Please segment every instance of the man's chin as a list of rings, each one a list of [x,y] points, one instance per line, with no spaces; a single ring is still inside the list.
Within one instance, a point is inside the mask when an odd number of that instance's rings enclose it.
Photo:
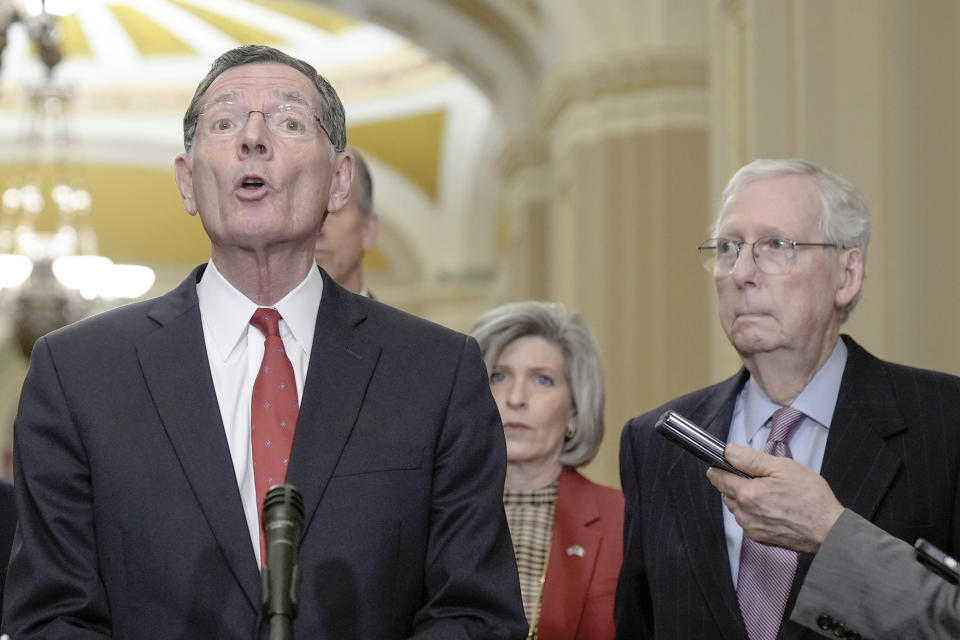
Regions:
[[[751,331],[734,332],[732,335],[728,336],[731,344],[742,358],[761,353],[770,352],[782,346],[780,342],[775,340],[775,336],[771,336],[765,332],[750,330]]]

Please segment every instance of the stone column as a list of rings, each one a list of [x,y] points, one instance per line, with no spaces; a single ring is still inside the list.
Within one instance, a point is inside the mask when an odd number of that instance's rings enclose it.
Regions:
[[[626,419],[707,382],[709,280],[698,264],[696,246],[704,237],[707,220],[706,64],[700,51],[659,49],[632,53],[564,70],[549,79],[542,92],[540,115],[543,153],[533,154],[534,162],[511,174],[517,150],[505,155],[505,205],[519,240],[509,246],[513,298],[543,296],[583,311],[597,335],[604,356],[607,381],[607,436],[598,458],[587,470],[592,478],[612,486],[619,483],[617,458],[620,432]],[[521,190],[524,179],[540,186]],[[522,198],[521,194],[539,193],[537,198]]]

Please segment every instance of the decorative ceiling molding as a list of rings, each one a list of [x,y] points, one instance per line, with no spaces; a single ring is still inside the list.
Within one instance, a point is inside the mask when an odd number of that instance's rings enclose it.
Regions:
[[[248,0],[253,3],[275,12],[287,15],[295,19],[312,25],[325,31],[336,34],[355,28],[361,24],[341,13],[330,10],[311,3],[300,0]]]
[[[539,28],[543,27],[545,22],[543,9],[537,0],[509,0],[509,4],[522,14],[535,25]]]
[[[548,130],[560,115],[574,103],[646,90],[688,88],[707,89],[708,65],[703,50],[658,50],[640,51],[614,58],[605,58],[565,68],[551,75],[544,83],[539,96],[539,113],[541,126]]]
[[[527,38],[516,25],[488,2],[473,0],[438,0],[443,4],[465,16],[469,21],[489,34],[505,48],[513,56],[531,80],[540,76],[541,66],[536,54]]]
[[[529,136],[521,138],[512,138],[501,153],[497,162],[497,168],[500,176],[505,180],[509,180],[511,176],[515,175],[526,169],[544,167],[549,161],[549,155],[547,146],[541,136]]]
[[[160,55],[190,55],[195,53],[194,49],[172,31],[161,25],[133,6],[116,4],[107,6],[111,12],[127,33],[141,55],[145,57]],[[65,49],[70,45],[65,41]]]
[[[255,43],[278,46],[288,41],[285,37],[273,31],[261,28],[249,20],[239,19],[223,11],[210,8],[181,0],[166,0],[170,3],[212,26],[237,42],[245,44]]]
[[[420,25],[417,19],[404,12],[391,7],[379,6],[373,6],[368,9],[367,13],[367,17],[374,22],[413,41],[418,41],[423,35]]]
[[[487,67],[480,62],[474,55],[456,47],[447,57],[448,61],[462,73],[466,76],[482,91],[492,100],[496,101],[498,95],[497,84],[493,76],[488,72]]]

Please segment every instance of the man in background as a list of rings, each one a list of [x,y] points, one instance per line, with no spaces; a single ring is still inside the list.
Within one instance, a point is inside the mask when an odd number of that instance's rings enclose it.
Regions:
[[[373,183],[367,162],[355,149],[351,148],[354,159],[354,177],[347,204],[340,210],[328,214],[317,237],[316,246],[316,262],[339,284],[348,290],[369,297],[373,297],[365,285],[362,262],[364,254],[373,246],[379,232],[379,217],[373,210]]]
[[[619,579],[615,613],[618,638],[764,640],[801,638],[809,632],[788,618],[811,557],[751,540],[705,477],[702,461],[656,433],[654,426],[664,409],[674,409],[718,438],[793,459],[823,476],[842,505],[904,541],[924,537],[949,552],[960,550],[960,521],[955,516],[960,484],[960,385],[954,376],[882,362],[839,331],[861,294],[870,229],[870,213],[856,187],[838,176],[802,160],[756,160],[737,171],[724,190],[712,236],[698,247],[703,265],[714,278],[721,326],[744,366],[727,381],[690,393],[629,422],[622,435],[621,476],[626,499],[624,564]]]

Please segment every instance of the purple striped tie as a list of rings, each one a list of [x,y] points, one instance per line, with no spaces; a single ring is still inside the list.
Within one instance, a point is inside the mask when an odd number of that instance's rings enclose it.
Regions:
[[[798,553],[784,548],[764,545],[755,541],[744,535],[742,541],[737,592],[740,608],[750,640],[776,640],[797,565]],[[787,443],[795,429],[805,417],[803,413],[791,407],[782,407],[773,413],[771,431],[765,446],[765,452],[777,456],[792,457]]]

